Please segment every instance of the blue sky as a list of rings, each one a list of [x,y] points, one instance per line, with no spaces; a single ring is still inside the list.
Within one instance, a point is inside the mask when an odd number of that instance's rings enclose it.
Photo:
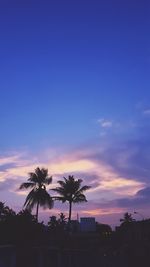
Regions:
[[[129,144],[130,149],[134,143],[144,152],[145,146],[149,147],[150,143],[148,138],[150,117],[150,92],[149,88],[150,80],[149,72],[150,68],[150,3],[146,1],[115,1],[101,1],[20,1],[6,1],[0,4],[0,71],[1,75],[0,84],[0,121],[1,125],[0,140],[1,159],[20,153],[30,153],[30,161],[34,161],[31,155],[38,158],[37,162],[40,162],[41,156],[46,154],[45,159],[46,165],[49,159],[48,151],[53,151],[52,155],[67,154],[77,150],[92,150],[99,146],[106,152],[101,155],[101,160],[106,163],[109,159],[108,151],[112,151],[118,155],[118,150],[123,154],[125,144]],[[111,146],[117,142],[117,153]],[[132,180],[138,180],[135,173]],[[141,184],[144,179],[142,174],[140,178]],[[129,177],[131,169],[127,167]]]

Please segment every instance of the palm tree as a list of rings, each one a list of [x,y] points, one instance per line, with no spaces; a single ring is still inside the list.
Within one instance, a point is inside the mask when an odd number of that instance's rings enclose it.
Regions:
[[[75,180],[74,176],[68,176],[68,178],[63,177],[64,181],[58,181],[58,183],[60,186],[53,189],[51,189],[59,194],[59,196],[54,197],[55,200],[59,200],[63,202],[63,203],[67,201],[68,203],[69,201],[69,213],[68,222],[72,221],[71,220],[72,206],[73,203],[87,202],[87,200],[83,192],[91,188],[89,187],[91,186],[86,186],[86,185],[81,187],[82,180],[80,179]]]
[[[36,206],[36,220],[38,221],[39,206],[41,206],[45,208],[47,207],[51,209],[53,206],[53,202],[52,198],[46,190],[46,185],[48,185],[52,183],[52,177],[48,175],[48,170],[44,168],[41,168],[37,167],[34,172],[29,173],[29,177],[28,180],[20,185],[19,189],[27,189],[31,188],[32,189],[27,196],[24,205],[24,207],[30,211]]]
[[[122,222],[121,226],[122,225],[127,225],[132,222],[136,220],[134,218],[133,220],[132,214],[131,214],[127,212],[123,214],[125,215],[124,216],[121,220],[120,218],[120,222]]]

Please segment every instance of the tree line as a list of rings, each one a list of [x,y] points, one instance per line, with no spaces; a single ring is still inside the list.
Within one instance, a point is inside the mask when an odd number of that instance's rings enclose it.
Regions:
[[[48,169],[42,168],[37,167],[34,172],[30,172],[29,175],[27,182],[22,183],[19,188],[20,190],[25,189],[31,189],[31,190],[27,196],[24,204],[24,208],[28,210],[30,212],[32,212],[33,208],[36,207],[36,213],[35,217],[38,222],[39,208],[40,206],[44,208],[47,208],[52,209],[56,200],[60,201],[63,203],[68,202],[69,204],[69,211],[68,222],[72,221],[71,220],[72,210],[72,204],[75,203],[87,202],[86,196],[83,193],[92,187],[86,185],[82,186],[82,179],[75,179],[73,175],[69,175],[67,178],[63,176],[63,180],[59,180],[58,182],[58,186],[55,188],[50,189],[58,194],[57,195],[52,197],[48,191],[47,190],[47,186],[51,184],[52,184],[52,176],[49,176]]]
[[[57,219],[55,216],[51,216],[47,225],[37,222],[36,217],[30,213],[27,209],[23,210],[16,214],[13,210],[0,201],[0,243],[1,247],[7,247],[7,252],[9,249],[9,245],[14,245],[17,255],[21,260],[17,266],[38,266],[31,263],[38,257],[35,254],[35,247],[38,248],[38,253],[43,251],[44,259],[46,256],[46,261],[50,256],[50,252],[49,248],[53,249],[55,247],[61,253],[62,259],[62,266],[75,266],[73,265],[66,265],[66,250],[69,256],[76,258],[78,262],[77,266],[85,266],[80,263],[80,256],[84,256],[84,262],[87,260],[87,254],[95,266],[125,266],[132,267],[134,266],[139,267],[143,266],[148,267],[147,263],[150,263],[150,219],[144,219],[140,221],[135,220],[130,213],[125,213],[123,217],[120,220],[121,224],[114,231],[107,225],[96,223],[96,232],[91,232],[83,233],[79,231],[73,232],[68,231],[68,222],[66,217],[61,213]],[[52,264],[53,256],[49,263],[53,266],[57,266]],[[90,262],[87,261],[86,266],[91,266]],[[78,250],[81,254],[75,254]],[[41,266],[50,266],[44,264]]]

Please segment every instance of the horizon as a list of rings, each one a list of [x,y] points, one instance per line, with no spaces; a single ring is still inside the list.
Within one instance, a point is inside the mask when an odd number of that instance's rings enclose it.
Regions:
[[[7,3],[0,3],[0,19],[1,31],[0,54],[1,59],[0,66],[1,73],[0,86],[0,96],[1,100],[0,111],[0,122],[1,126],[0,137],[0,201],[4,202],[13,209],[17,211],[21,210],[28,191],[17,191],[20,184],[28,179],[28,173],[33,171],[37,166],[48,168],[49,174],[53,176],[52,188],[61,177],[71,175],[83,179],[83,184],[90,185],[91,189],[85,193],[88,201],[86,204],[73,205],[73,219],[78,212],[80,217],[95,217],[98,222],[117,225],[125,212],[133,213],[138,212],[133,216],[140,220],[140,213],[145,219],[150,217],[149,207],[150,195],[150,107],[150,92],[149,88],[150,80],[150,38],[149,31],[150,15],[150,2],[130,0],[121,3],[117,0],[87,1],[85,5],[84,1],[57,1],[50,3],[46,1],[16,1],[12,2],[8,0]],[[40,219],[46,221],[52,215],[56,215],[62,211],[68,215],[68,205],[57,203],[53,210],[40,210]]]

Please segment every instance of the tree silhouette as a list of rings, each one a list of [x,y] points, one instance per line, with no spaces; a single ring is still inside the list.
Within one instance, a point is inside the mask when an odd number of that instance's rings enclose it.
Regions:
[[[91,188],[89,187],[91,186],[86,186],[86,185],[81,187],[82,180],[80,179],[76,179],[76,181],[73,175],[72,176],[68,176],[68,178],[63,177],[64,181],[60,181],[59,179],[58,183],[60,186],[53,189],[51,189],[59,194],[59,196],[53,197],[57,200],[64,202],[69,202],[69,215],[68,220],[70,223],[71,219],[72,209],[72,204],[74,203],[87,202],[85,195],[82,193],[85,191]]]
[[[65,225],[66,223],[67,218],[66,217],[64,214],[65,213],[60,213],[59,215],[59,219],[58,220],[61,225]]]
[[[125,216],[121,219],[120,218],[120,222],[122,222],[122,225],[126,225],[136,220],[132,218],[132,214],[131,214],[127,212],[123,215]]]
[[[37,223],[35,216],[31,214],[29,210],[25,209],[26,210],[21,210],[17,215],[17,216],[20,220],[21,221],[22,220],[25,224],[25,222],[29,222],[33,223],[31,222]]]
[[[58,222],[56,216],[51,216],[48,222],[48,227],[52,230],[54,230],[58,228]]]
[[[0,221],[3,221],[7,219],[9,217],[17,215],[16,214],[14,211],[7,206],[4,204],[6,203],[0,202]]]
[[[52,198],[46,190],[46,185],[48,185],[52,183],[52,177],[48,175],[48,170],[44,168],[41,168],[37,167],[34,172],[29,173],[29,175],[28,182],[25,182],[20,185],[19,189],[27,189],[31,188],[32,189],[27,196],[24,205],[24,207],[30,211],[36,206],[36,220],[38,221],[39,206],[41,206],[45,208],[47,207],[51,209],[53,206],[53,202]]]

